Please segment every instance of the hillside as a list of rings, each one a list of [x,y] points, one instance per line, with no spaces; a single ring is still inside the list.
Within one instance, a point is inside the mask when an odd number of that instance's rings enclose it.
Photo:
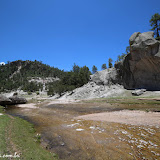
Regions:
[[[42,63],[43,62],[37,61],[33,61],[25,60],[27,61],[18,60],[16,61],[6,63],[8,64],[2,65],[0,67],[0,75],[1,79],[0,84],[0,92],[8,92],[19,89],[28,92],[30,92],[47,91],[49,95],[53,95],[56,93],[60,94],[66,91],[69,91],[81,86],[89,81],[89,77],[90,73],[89,68],[85,66],[84,67],[80,67],[76,65],[73,66],[73,70],[74,71],[67,72],[63,72],[65,71],[59,69]]]

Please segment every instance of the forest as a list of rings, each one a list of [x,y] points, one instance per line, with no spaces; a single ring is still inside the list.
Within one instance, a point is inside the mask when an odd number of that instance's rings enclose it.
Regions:
[[[66,72],[57,68],[44,64],[40,61],[32,61],[26,60],[28,61],[16,60],[18,61],[9,62],[8,61],[6,65],[1,65],[0,68],[0,75],[1,79],[0,84],[0,92],[8,92],[19,89],[30,93],[31,92],[37,92],[42,91],[43,87],[43,84],[38,82],[28,81],[31,79],[35,77],[39,77],[43,79],[50,77],[55,78],[59,78],[59,80],[45,84],[47,88],[45,88],[49,95],[53,95],[57,93],[60,94],[66,91],[69,91],[81,86],[88,82],[90,77],[91,72],[90,72],[88,67],[86,66],[80,67],[74,63],[72,71]]]

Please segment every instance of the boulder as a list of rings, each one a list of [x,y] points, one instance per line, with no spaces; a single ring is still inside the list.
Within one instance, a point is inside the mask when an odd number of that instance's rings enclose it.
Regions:
[[[28,101],[24,98],[16,96],[13,96],[8,98],[2,95],[0,95],[0,105],[5,106],[6,105],[10,105],[23,104],[27,102]]]
[[[132,95],[136,96],[140,96],[141,95],[145,92],[146,92],[146,89],[138,89],[134,91],[133,90]]]
[[[24,104],[28,101],[26,99],[18,96],[13,96],[8,98],[11,100],[11,104],[13,105],[18,104]]]
[[[143,33],[137,32],[131,36],[129,41],[130,45],[130,52],[125,58],[123,61],[116,64],[115,67],[116,68],[124,86],[127,89],[144,88],[148,90],[160,90],[160,42],[155,39],[154,36],[154,32],[147,32]]]
[[[0,95],[0,105],[6,105],[12,102],[11,101],[9,98],[8,98],[2,95]]]
[[[119,84],[121,83],[120,78],[118,76],[117,70],[114,68],[110,68],[108,69],[104,69],[106,70],[99,71],[94,74],[90,76],[90,80],[93,82],[94,82],[98,85],[110,85],[118,83]]]

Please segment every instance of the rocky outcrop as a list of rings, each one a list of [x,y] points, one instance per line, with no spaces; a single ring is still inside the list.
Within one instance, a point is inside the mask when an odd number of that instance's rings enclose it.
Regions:
[[[62,98],[83,99],[105,97],[122,96],[126,94],[126,89],[137,89],[131,93],[134,95],[139,95],[143,94],[146,90],[160,90],[160,42],[154,39],[154,32],[147,32],[143,33],[137,32],[131,36],[129,41],[130,45],[130,52],[124,59],[124,60],[115,64],[115,68],[108,69],[101,71],[97,72],[93,75],[91,75],[90,82],[83,86],[65,94]]]
[[[61,97],[60,99],[86,99],[99,98],[110,97],[114,97],[122,95],[125,91],[123,86],[119,84],[121,84],[121,80],[117,71],[115,68],[111,68],[104,70],[96,72],[96,73],[90,76],[90,81],[86,84],[85,85],[70,92],[68,92]]]
[[[111,68],[97,72],[94,74],[90,76],[91,81],[95,82],[97,85],[110,85],[108,86],[115,84],[121,84],[121,79],[119,78],[119,74],[118,74],[116,69],[114,68]]]
[[[117,70],[125,88],[127,89],[144,88],[148,90],[160,90],[160,45],[159,41],[155,40],[154,37],[154,33],[152,32],[148,32],[142,33],[136,32],[131,36],[129,41],[130,45],[130,52],[125,58],[123,62],[120,62],[114,66]]]
[[[16,95],[17,96],[12,96],[8,98],[2,95],[0,95],[0,105],[4,106],[7,105],[13,105],[20,104],[24,104],[28,101],[24,98],[20,97]]]
[[[95,82],[91,81],[89,82],[83,86],[79,88],[77,88],[71,92],[68,92],[61,97],[60,99],[86,99],[99,98],[112,97],[116,97],[121,95],[124,94],[125,90],[124,90],[123,86],[122,86],[118,84],[113,85],[115,84],[113,84],[109,86],[107,85],[97,85]]]
[[[24,104],[28,101],[24,98],[16,96],[13,96],[8,98],[12,101],[11,102],[12,105],[17,104]]]
[[[145,92],[146,92],[146,89],[138,89],[134,91],[132,91],[132,95],[136,96],[140,96],[141,95]]]
[[[5,105],[11,103],[11,100],[8,98],[2,95],[0,95],[0,105]]]

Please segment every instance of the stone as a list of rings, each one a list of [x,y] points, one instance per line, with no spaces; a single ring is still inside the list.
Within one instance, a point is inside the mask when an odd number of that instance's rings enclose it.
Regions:
[[[6,96],[2,95],[0,95],[0,105],[4,106],[9,105],[23,104],[24,104],[28,101],[26,99],[21,97],[15,96],[14,96],[7,98]]]
[[[123,61],[116,64],[115,67],[118,71],[119,77],[121,78],[123,86],[127,89],[144,88],[148,90],[160,90],[160,42],[155,39],[154,37],[154,33],[152,32],[148,32],[142,33],[136,32],[131,36],[129,41],[130,43],[130,52],[125,58]]]
[[[3,106],[8,104],[11,103],[11,100],[8,98],[2,95],[0,95],[0,105],[2,105]]]
[[[137,89],[131,93],[137,96],[143,94],[146,90],[160,90],[160,42],[155,39],[153,32],[146,32],[144,33],[136,32],[129,38],[130,48],[130,54],[129,52],[121,62],[115,63],[114,68],[110,68],[105,70],[99,71],[94,74],[90,76],[90,81],[83,86],[74,90],[72,94],[68,93],[63,95],[61,98],[80,99],[98,98],[103,97],[109,97],[125,95],[126,89]]]
[[[119,78],[118,77],[117,70],[114,68],[110,68],[108,69],[104,69],[106,70],[99,71],[94,74],[90,76],[90,80],[93,82],[94,82],[98,85],[110,85],[118,83],[119,84],[121,83]]]
[[[8,98],[11,100],[11,104],[13,105],[18,104],[24,104],[28,101],[26,99],[18,96],[13,96]]]
[[[145,92],[146,92],[146,89],[138,89],[134,91],[132,91],[132,95],[136,96],[140,96],[141,95]]]

